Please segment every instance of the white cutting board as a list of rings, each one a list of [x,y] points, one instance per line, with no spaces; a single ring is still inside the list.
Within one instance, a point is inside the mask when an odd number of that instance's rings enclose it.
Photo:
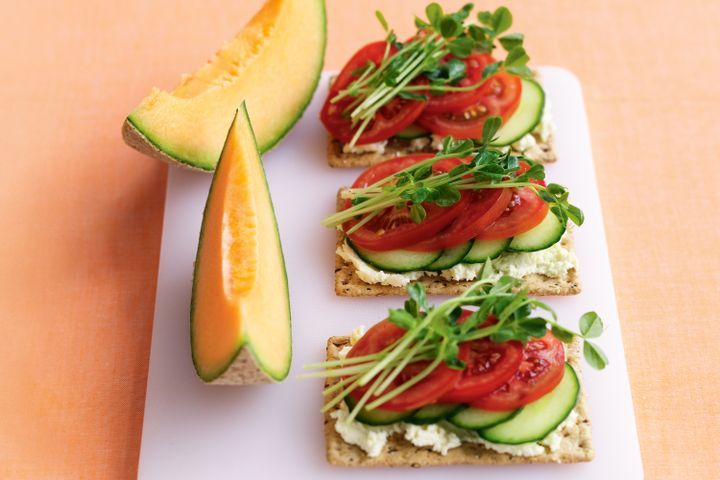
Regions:
[[[538,479],[641,479],[642,466],[592,158],[590,141],[580,85],[574,75],[560,68],[542,68],[541,74],[558,128],[556,142],[559,161],[548,167],[548,178],[570,187],[572,201],[585,211],[586,223],[575,236],[584,293],[573,297],[547,299],[566,323],[575,328],[580,314],[595,309],[603,318],[608,329],[600,341],[611,362],[603,373],[585,368],[585,391],[589,399],[596,458],[592,463],[571,465],[473,466],[437,467],[423,470],[395,469],[368,470],[331,467],[325,460],[321,389],[321,381],[295,379],[304,364],[324,360],[326,337],[348,333],[360,324],[368,326],[383,318],[388,308],[401,305],[401,298],[341,298],[334,295],[333,281],[335,233],[319,225],[322,218],[334,211],[337,188],[351,183],[360,171],[332,169],[326,163],[326,134],[317,116],[326,94],[327,72],[306,114],[282,143],[264,158],[284,248],[291,296],[293,329],[293,367],[288,379],[280,384],[244,387],[213,387],[204,385],[195,375],[189,349],[189,311],[192,272],[202,214],[211,176],[171,167],[169,173],[139,472],[143,480],[282,478],[302,479],[413,478],[459,478],[508,479],[526,475]]]

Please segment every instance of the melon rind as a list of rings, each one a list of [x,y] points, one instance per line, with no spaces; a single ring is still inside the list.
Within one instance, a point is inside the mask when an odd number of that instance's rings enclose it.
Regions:
[[[222,162],[224,152],[236,128],[247,129],[245,133],[251,136],[256,153],[250,161],[257,162],[258,172],[263,179],[255,184],[264,194],[255,200],[266,202],[268,220],[273,224],[273,242],[262,242],[262,249],[258,255],[275,255],[283,278],[280,282],[259,287],[247,302],[253,302],[258,296],[271,295],[274,303],[282,302],[286,308],[281,312],[285,317],[287,329],[287,338],[283,340],[287,348],[283,354],[283,361],[273,365],[264,358],[262,349],[258,348],[268,337],[255,336],[252,319],[241,319],[242,332],[238,332],[238,339],[234,353],[228,357],[226,362],[214,369],[206,368],[196,352],[195,325],[198,308],[196,303],[199,289],[199,282],[203,281],[200,275],[203,248],[207,239],[206,218],[210,215],[211,199],[218,188],[227,188],[216,183],[217,175],[222,170],[218,168],[211,184],[203,216],[203,225],[201,229],[194,272],[190,317],[191,321],[191,347],[193,364],[199,377],[206,383],[216,385],[238,385],[259,383],[278,382],[284,380],[289,373],[292,357],[291,320],[289,293],[285,263],[274,209],[269,188],[247,110],[243,101],[230,127],[227,140],[220,157]],[[271,243],[277,245],[277,251],[266,250]]]

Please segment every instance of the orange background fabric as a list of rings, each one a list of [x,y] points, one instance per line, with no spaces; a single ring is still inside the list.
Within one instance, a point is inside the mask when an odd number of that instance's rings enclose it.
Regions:
[[[0,478],[62,479],[67,478],[118,479],[135,477],[139,450],[167,167],[132,151],[121,142],[120,127],[124,117],[153,85],[172,88],[181,73],[193,71],[245,23],[262,2],[216,0],[95,2],[78,0],[5,2],[0,47],[0,128],[4,158],[0,164],[0,424]],[[565,66],[580,77],[584,90],[647,479],[716,478],[720,469],[720,384],[717,317],[720,300],[720,188],[716,157],[720,149],[720,27],[720,2],[696,0],[651,2],[543,0],[526,2],[506,1],[516,16],[513,30],[524,31],[533,64]],[[379,7],[403,35],[411,31],[412,13],[422,13],[424,0],[328,1],[329,42],[326,68],[338,68],[360,44],[382,36],[372,12]],[[460,7],[461,1],[446,1],[446,8]],[[483,9],[497,6],[483,1]]]

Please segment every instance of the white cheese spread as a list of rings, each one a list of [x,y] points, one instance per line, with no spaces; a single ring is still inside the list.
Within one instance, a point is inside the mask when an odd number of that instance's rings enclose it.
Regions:
[[[577,268],[577,258],[574,252],[559,242],[548,248],[537,252],[519,253],[505,253],[491,262],[495,272],[491,280],[495,280],[506,274],[520,279],[531,274],[539,274],[551,277],[558,277],[564,275],[573,268]],[[336,251],[339,256],[354,266],[359,278],[367,283],[400,287],[404,287],[424,276],[436,276],[438,272],[420,271],[415,271],[403,273],[389,273],[377,269],[363,261],[347,243],[343,242]],[[476,279],[481,271],[484,264],[465,264],[461,263],[438,273],[445,279],[455,281],[470,281]]]
[[[547,142],[551,136],[555,131],[557,127],[553,120],[551,112],[550,102],[546,98],[541,119],[537,126],[534,128],[533,133],[537,135],[542,142]]]
[[[539,442],[548,447],[552,451],[557,451],[560,447],[564,436],[560,433],[567,427],[571,427],[577,423],[578,415],[576,410],[572,410],[568,416],[556,429]]]
[[[361,325],[352,332],[350,336],[350,344],[343,347],[338,351],[338,358],[345,359],[353,346],[356,344],[365,333],[366,331],[365,326]]]
[[[445,137],[440,135],[432,134],[431,139],[431,144],[432,148],[438,151],[442,151],[443,147],[443,140]]]
[[[531,133],[526,134],[517,141],[512,144],[512,148],[517,151],[523,152],[537,145],[537,142],[534,135]]]
[[[425,149],[431,142],[430,137],[426,136],[423,136],[410,140],[409,145],[409,151],[419,151]]]
[[[546,100],[540,121],[532,131],[533,132],[528,133],[512,144],[513,149],[520,152],[532,152],[532,149],[537,146],[539,141],[546,143],[550,138],[556,129],[556,126],[552,118],[551,110],[549,101]]]
[[[560,448],[563,437],[561,433],[567,425],[573,425],[577,419],[577,413],[573,410],[567,418],[552,432],[540,441],[516,445],[498,444],[484,440],[475,432],[459,428],[447,422],[427,425],[416,425],[401,422],[385,426],[369,426],[356,421],[347,421],[348,411],[344,404],[340,408],[331,413],[331,417],[336,420],[335,429],[345,442],[358,446],[367,453],[368,457],[376,457],[381,454],[390,436],[396,433],[401,434],[409,442],[418,447],[427,447],[442,455],[446,455],[449,450],[459,447],[463,442],[479,444],[500,453],[506,453],[516,456],[530,457],[544,454],[548,450],[553,453]]]
[[[352,347],[351,345],[346,345],[341,348],[338,352],[338,358],[341,359],[345,359],[349,353]]]
[[[434,451],[445,456],[450,449],[459,447],[462,442],[458,435],[442,427],[438,424],[421,425],[407,424],[403,424],[404,434],[404,438],[409,442],[418,447],[429,447]]]
[[[343,144],[343,152],[346,153],[362,154],[363,153],[371,153],[384,154],[386,146],[388,142],[387,140],[377,142],[359,145],[352,146],[352,147],[348,144]]]
[[[349,413],[343,402],[342,407],[334,411],[330,414],[331,418],[336,419],[335,426],[336,431],[346,443],[356,445],[366,452],[369,457],[375,457],[379,456],[384,448],[389,436],[398,431],[401,424],[397,424],[386,426],[369,426],[356,421],[349,422],[346,420]]]
[[[493,261],[492,265],[496,272],[518,278],[522,278],[531,274],[539,274],[551,277],[558,277],[564,275],[570,270],[577,267],[577,258],[573,250],[568,249],[561,241],[546,249],[537,252],[517,253],[505,253]]]
[[[350,343],[351,345],[355,345],[365,333],[366,329],[364,325],[361,325],[352,331],[350,338]]]

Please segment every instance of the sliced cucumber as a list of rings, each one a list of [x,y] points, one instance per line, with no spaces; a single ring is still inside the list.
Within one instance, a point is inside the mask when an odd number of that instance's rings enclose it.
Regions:
[[[491,411],[474,408],[467,408],[448,418],[452,424],[465,429],[476,430],[486,428],[502,423],[510,419],[519,413],[522,409],[508,411],[504,412],[496,411]]]
[[[495,240],[474,240],[472,246],[461,262],[463,263],[482,263],[489,259],[494,259],[501,255],[506,250],[512,239]]]
[[[532,252],[546,249],[558,242],[562,237],[567,227],[549,210],[546,216],[541,223],[530,230],[514,237],[508,247],[508,251],[521,252]]]
[[[402,139],[410,140],[424,136],[430,136],[431,132],[420,127],[416,125],[411,125],[405,129],[395,135],[395,137]]]
[[[573,368],[566,363],[563,378],[558,386],[549,393],[537,400],[525,406],[519,414],[504,422],[489,428],[483,429],[478,432],[481,437],[491,442],[503,444],[519,444],[537,441],[541,440],[558,427],[568,416],[576,405],[580,389],[578,378]]]
[[[512,144],[534,129],[541,120],[545,102],[545,95],[543,90],[539,83],[533,80],[526,79],[522,79],[522,90],[520,102],[516,110],[505,124],[498,130],[496,140],[491,144],[494,146],[503,146]]]
[[[380,252],[376,251],[372,251],[359,247],[348,240],[348,244],[357,254],[360,258],[368,264],[380,270],[399,273],[420,270],[424,270],[441,256],[443,252],[442,250],[431,252],[418,252],[400,249]]]
[[[436,423],[454,415],[458,412],[467,407],[462,404],[431,404],[423,407],[416,411],[407,421],[411,423],[422,425]]]
[[[405,412],[399,412],[387,410],[375,409],[369,411],[364,408],[362,408],[354,419],[368,425],[378,426],[391,424],[403,421],[413,416],[414,412],[413,410]],[[345,397],[345,401],[351,412],[357,403],[350,396]]]
[[[434,271],[438,271],[448,269],[461,262],[465,257],[471,248],[473,243],[472,240],[461,245],[448,249],[444,250],[439,258],[425,268],[425,270]]]

